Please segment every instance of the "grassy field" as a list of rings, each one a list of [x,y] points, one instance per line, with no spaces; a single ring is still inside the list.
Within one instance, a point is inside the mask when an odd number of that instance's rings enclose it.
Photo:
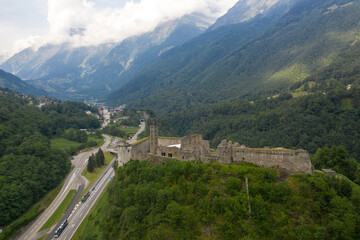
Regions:
[[[71,147],[77,147],[81,145],[82,144],[74,141],[72,141],[62,138],[57,137],[50,140],[51,144],[51,148],[54,149],[61,149],[59,150],[67,149]]]
[[[63,201],[52,215],[48,220],[41,228],[39,231],[41,231],[46,229],[52,226],[58,222],[61,218],[70,205],[77,192],[76,190],[70,190],[70,191]]]
[[[129,128],[122,128],[121,130],[125,131],[126,133],[130,135],[134,135],[140,128],[141,127],[131,127]]]
[[[97,138],[94,136],[89,136],[88,139],[88,141],[92,140],[97,142],[97,146],[95,147],[99,147],[102,146],[104,142],[104,138]]]
[[[104,151],[105,161],[106,164],[103,166],[99,168],[95,168],[94,172],[93,173],[89,173],[86,168],[83,170],[82,175],[86,177],[90,182],[89,186],[84,190],[83,195],[87,194],[86,193],[95,182],[98,178],[108,166],[109,164],[113,159],[114,158],[112,154]]]

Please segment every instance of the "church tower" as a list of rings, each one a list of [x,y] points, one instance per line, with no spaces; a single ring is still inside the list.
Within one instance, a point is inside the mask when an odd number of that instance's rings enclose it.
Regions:
[[[158,125],[155,123],[150,126],[150,154],[156,155],[157,154],[158,140]]]

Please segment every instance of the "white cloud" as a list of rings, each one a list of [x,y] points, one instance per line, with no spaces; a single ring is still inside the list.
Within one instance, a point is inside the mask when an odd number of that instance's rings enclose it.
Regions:
[[[10,56],[30,46],[36,49],[47,44],[60,44],[66,42],[72,43],[74,47],[81,46],[96,45],[108,42],[119,42],[129,37],[153,30],[160,23],[169,20],[179,18],[187,14],[196,13],[201,13],[207,16],[215,19],[226,13],[238,0],[26,0],[13,0],[9,2],[8,0],[0,0],[0,5],[4,6],[0,9],[0,36],[6,36],[6,38],[0,38],[0,55]],[[84,28],[83,34],[70,36],[68,31],[72,28]]]
[[[11,56],[14,53],[31,46],[35,43],[35,40],[31,42],[33,43],[25,44],[25,40],[22,40],[18,42],[14,39],[21,39],[26,38],[26,34],[25,34],[18,29],[15,25],[9,22],[4,22],[0,21],[0,36],[7,36],[5,37],[0,37],[0,46],[3,46],[0,50],[0,54],[3,58],[7,58]]]
[[[74,46],[95,45],[107,42],[118,42],[129,37],[153,30],[159,23],[169,20],[178,18],[191,13],[198,12],[210,17],[216,18],[222,15],[238,1],[236,0],[157,0],[118,1],[118,7],[105,7],[105,4],[116,0],[48,0],[47,4],[48,8],[48,14],[47,19],[49,26],[49,32],[44,36],[36,40],[35,48],[50,43],[57,44],[65,42],[71,42]],[[82,35],[76,35],[71,37],[69,34],[69,28],[82,28],[86,29]]]

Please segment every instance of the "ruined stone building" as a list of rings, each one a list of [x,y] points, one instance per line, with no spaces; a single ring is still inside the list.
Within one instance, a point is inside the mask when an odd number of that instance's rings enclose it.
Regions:
[[[211,150],[209,141],[203,140],[201,135],[193,135],[180,138],[167,138],[158,136],[158,125],[155,124],[150,126],[150,137],[139,141],[131,145],[124,145],[118,147],[119,159],[124,159],[125,162],[131,159],[146,160],[153,158],[158,159],[175,159],[183,161],[201,161],[206,163],[215,161],[220,163],[227,164],[235,163],[244,161],[245,162],[253,163],[261,167],[272,168],[280,168],[285,170],[292,174],[298,174],[313,173],[313,167],[310,160],[309,154],[304,150],[293,150],[278,148],[273,149],[269,148],[254,149],[241,146],[237,143],[234,144],[230,141],[223,140],[218,146],[216,150]]]

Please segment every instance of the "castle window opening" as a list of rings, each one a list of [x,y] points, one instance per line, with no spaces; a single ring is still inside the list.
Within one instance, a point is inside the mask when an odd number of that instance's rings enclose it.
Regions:
[[[173,155],[174,154],[170,153],[169,152],[168,157],[172,157]]]
[[[161,153],[162,156],[166,156],[166,153],[164,152]]]

